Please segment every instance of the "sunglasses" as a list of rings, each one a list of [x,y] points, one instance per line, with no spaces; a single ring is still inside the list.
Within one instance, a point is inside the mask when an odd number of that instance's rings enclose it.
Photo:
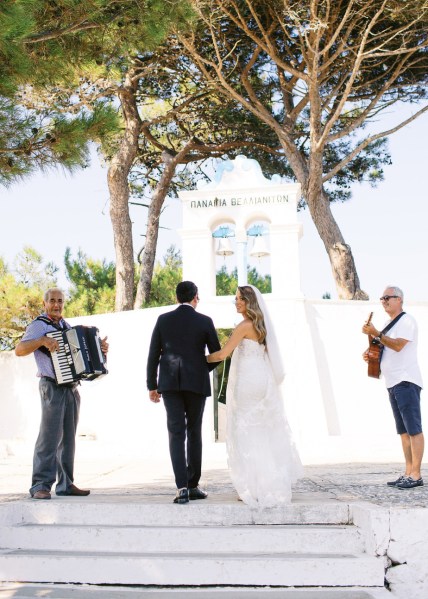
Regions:
[[[380,301],[387,301],[392,298],[398,298],[401,296],[393,295],[386,295],[382,297],[380,297]]]

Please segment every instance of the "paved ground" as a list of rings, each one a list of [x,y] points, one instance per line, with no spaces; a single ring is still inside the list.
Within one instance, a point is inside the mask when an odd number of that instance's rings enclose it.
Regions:
[[[128,495],[135,500],[143,502],[170,502],[174,494],[174,487],[168,455],[159,456],[154,448],[152,453],[141,456],[128,450],[115,449],[87,439],[79,439],[75,471],[77,486],[91,488],[91,498],[97,495],[107,501]],[[223,588],[200,591],[193,589],[157,589],[98,587],[83,585],[43,585],[0,583],[0,599],[35,599],[41,597],[48,599],[129,599],[140,597],[144,599],[176,599],[189,597],[196,599],[284,599],[384,599],[389,593],[384,589],[281,589],[255,589]],[[303,495],[306,500],[368,501],[386,507],[413,508],[417,507],[426,508],[428,504],[428,473],[427,486],[406,491],[387,487],[386,482],[395,479],[401,472],[402,464],[352,463],[354,464],[305,465],[305,476],[294,486],[294,500],[299,501]],[[0,503],[28,497],[28,489],[31,479],[32,446],[14,446],[0,448]],[[236,496],[227,472],[224,445],[220,444],[205,451],[202,486],[209,492],[211,501],[228,502]]]
[[[243,589],[231,588],[206,589],[202,591],[188,588],[171,590],[167,589],[108,588],[104,587],[92,588],[85,585],[79,587],[68,585],[0,585],[0,599],[37,599],[41,597],[48,599],[137,599],[141,598],[146,599],[193,599],[387,599],[389,592],[382,590],[374,590],[358,589],[354,590],[338,589],[283,589],[279,590],[273,589],[255,589],[247,588]]]
[[[134,455],[128,450],[122,453],[119,449],[113,452],[110,447],[104,447],[96,441],[79,439],[75,473],[76,482],[78,486],[91,488],[93,494],[140,494],[148,497],[156,495],[164,496],[167,502],[174,494],[174,486],[168,457],[154,454],[142,456]],[[305,465],[305,476],[293,487],[296,494],[326,494],[332,498],[345,501],[368,501],[384,507],[428,507],[428,473],[426,477],[427,486],[409,490],[401,490],[388,487],[385,482],[395,479],[402,471],[402,464],[353,463],[344,464]],[[9,501],[28,496],[31,477],[32,446],[15,446],[10,448],[8,456],[4,450],[0,459],[0,501]],[[215,495],[235,495],[227,470],[223,445],[210,447],[205,453],[202,485],[213,499]]]

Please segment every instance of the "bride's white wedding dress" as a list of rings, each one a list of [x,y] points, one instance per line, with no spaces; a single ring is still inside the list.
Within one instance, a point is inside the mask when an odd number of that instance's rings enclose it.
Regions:
[[[303,473],[302,464],[292,440],[291,430],[285,417],[281,395],[272,370],[264,345],[250,339],[244,338],[235,349],[230,367],[226,397],[227,415],[227,434],[226,439],[229,469],[233,484],[243,502],[252,507],[273,507],[291,502],[291,486]]]

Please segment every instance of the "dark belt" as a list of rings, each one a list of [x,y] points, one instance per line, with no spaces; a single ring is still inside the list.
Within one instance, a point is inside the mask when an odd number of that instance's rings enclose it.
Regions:
[[[79,385],[79,382],[67,383],[59,385],[55,379],[51,377],[43,375],[44,376],[40,377],[51,382],[60,387],[70,388],[72,389]]]

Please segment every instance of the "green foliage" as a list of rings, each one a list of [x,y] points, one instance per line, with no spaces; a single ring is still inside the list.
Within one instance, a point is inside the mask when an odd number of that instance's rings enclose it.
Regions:
[[[43,311],[43,295],[47,288],[57,285],[56,276],[58,269],[53,263],[45,263],[39,253],[31,247],[26,247],[15,257],[13,274],[0,255],[0,351],[13,349],[22,336],[28,324]],[[93,260],[80,250],[74,259],[68,247],[64,257],[67,277],[71,284],[64,310],[65,317],[71,317],[113,312],[115,304],[115,263],[102,260]],[[162,262],[155,265],[150,306],[164,306],[176,303],[175,288],[182,279],[182,263],[180,251],[172,246],[167,250]]]
[[[234,268],[231,273],[228,272],[226,265],[223,265],[216,274],[216,292],[218,296],[231,295],[235,295],[238,284],[238,277],[237,268]],[[268,274],[264,276],[259,274],[255,267],[252,268],[248,267],[247,274],[247,279],[248,283],[258,288],[261,293],[271,293],[272,289],[271,280],[271,275]]]
[[[106,0],[3,0],[0,4],[0,94],[9,94],[21,84],[30,82],[37,85],[56,84],[66,81],[71,84],[81,74],[81,70],[93,66],[106,65],[104,71],[124,65],[127,56],[144,48],[151,49],[163,39],[172,22],[176,23],[189,18],[191,14],[189,3],[183,0],[134,0],[130,2],[114,2]]]
[[[176,303],[176,297],[175,290],[177,285],[182,279],[182,263],[181,252],[172,245],[168,249],[163,259],[163,264],[158,262],[155,264],[151,288],[150,299],[147,307],[171,305]]]
[[[45,290],[57,284],[56,278],[57,268],[53,263],[44,264],[42,257],[37,251],[30,247],[25,247],[21,253],[16,256],[14,273],[10,272],[2,258],[0,258],[0,351],[13,349],[22,336],[26,327],[43,309],[43,295]]]
[[[39,169],[53,168],[59,164],[70,171],[87,166],[89,158],[88,141],[106,143],[111,133],[119,128],[118,112],[107,104],[95,104],[91,113],[83,112],[75,116],[61,114],[52,109],[30,110],[17,106],[13,101],[0,97],[0,185],[7,185]]]
[[[115,300],[115,292],[114,288],[103,287],[94,291],[92,290],[83,289],[80,293],[72,296],[65,304],[65,310],[66,316],[71,317],[88,315],[93,314],[101,314],[114,312]]]
[[[0,7],[0,94],[8,95],[14,91],[17,82],[29,72],[31,65],[30,61],[25,52],[23,46],[23,41],[27,36],[31,34],[35,26],[33,14],[35,2],[21,0],[3,0]]]
[[[3,257],[0,256],[0,278],[4,277],[8,272],[8,266],[4,260]]]
[[[26,327],[43,309],[43,293],[50,287],[56,286],[58,267],[51,262],[45,263],[42,257],[34,248],[26,247],[15,257],[13,274],[0,255],[0,350],[13,349],[22,336]],[[70,248],[67,248],[64,257],[67,278],[71,285],[69,290],[64,312],[66,317],[113,312],[115,303],[115,263],[102,260],[93,260],[79,250],[76,259],[72,256]],[[161,261],[155,264],[149,307],[171,305],[176,303],[175,288],[182,279],[182,263],[181,252],[171,245]],[[234,295],[237,287],[237,271],[227,272],[225,266],[217,273],[218,291],[218,295]],[[262,276],[253,268],[248,270],[248,281],[259,288],[262,293],[269,293],[271,289],[270,275]],[[222,346],[230,333],[230,329],[219,330],[219,336]]]
[[[64,258],[64,262],[66,269],[66,275],[71,284],[71,288],[69,292],[70,296],[66,304],[65,309],[67,316],[80,316],[93,314],[113,312],[115,303],[115,267],[114,263],[110,262],[95,260],[88,258],[80,249],[76,259],[72,258],[70,248],[67,247]]]
[[[235,295],[238,284],[237,270],[236,268],[230,273],[229,273],[225,264],[220,269],[216,274],[216,294],[220,296],[231,295]]]
[[[214,380],[214,392],[218,401],[225,404],[226,402],[226,392],[229,370],[230,369],[231,357],[229,356],[221,362],[213,372]],[[232,333],[234,329],[226,328],[216,329],[221,346],[223,347]]]
[[[60,165],[69,170],[88,166],[88,141],[96,141],[105,148],[110,141],[110,134],[117,134],[120,128],[117,116],[117,102],[114,109],[108,106],[109,96],[114,95],[112,82],[119,85],[130,59],[143,49],[152,49],[163,39],[172,24],[190,18],[189,3],[184,0],[134,0],[130,2],[114,2],[106,0],[3,0],[0,4],[0,185],[8,185],[38,169]],[[94,81],[103,81],[111,91],[104,95],[94,88]],[[92,96],[89,101],[85,94],[92,91]]]
[[[223,347],[228,340],[233,331],[233,329],[229,328],[218,328],[216,330],[219,340],[221,346]]]
[[[22,284],[28,288],[35,287],[44,292],[47,288],[55,286],[57,282],[56,276],[59,268],[52,262],[45,264],[41,255],[33,248],[29,246],[25,246],[21,252],[16,257],[14,263],[17,283]]]
[[[182,189],[193,189],[200,179],[210,180],[211,161],[215,159],[233,158],[244,152],[247,157],[257,159],[263,171],[267,176],[277,173],[291,176],[292,172],[284,158],[277,136],[271,129],[249,112],[244,110],[235,101],[220,94],[201,77],[183,53],[175,38],[170,35],[156,51],[144,56],[145,70],[140,70],[137,95],[140,115],[144,123],[140,137],[138,158],[132,170],[130,181],[133,196],[150,200],[152,193],[164,170],[164,151],[176,157],[192,138],[193,143],[186,153],[181,155],[180,165],[171,183],[170,194],[176,194]]]
[[[114,312],[115,306],[115,263],[89,259],[80,249],[76,258],[72,257],[70,248],[67,247],[64,258],[67,277],[71,284],[69,292],[69,298],[65,306],[65,314],[70,317],[92,314]],[[176,303],[175,289],[177,284],[182,280],[182,263],[180,251],[173,246],[169,246],[162,262],[156,262],[152,283],[152,293],[147,307],[170,305]]]
[[[261,293],[271,293],[272,290],[271,275],[268,274],[264,276],[260,275],[257,270],[253,267],[248,269],[248,283],[258,288]]]
[[[304,189],[300,208],[306,203],[306,179],[312,180],[312,163],[318,170],[322,161],[322,189],[332,201],[349,199],[352,184],[366,180],[373,186],[383,180],[383,168],[391,162],[385,134],[367,132],[369,124],[374,131],[380,114],[398,102],[417,103],[428,98],[426,78],[428,60],[427,45],[427,24],[428,6],[425,0],[387,0],[379,11],[379,2],[372,0],[353,2],[348,1],[270,0],[192,0],[200,18],[192,22],[191,29],[178,32],[177,54],[181,49],[183,70],[188,66],[188,72],[195,84],[202,88],[208,81],[213,89],[222,89],[225,96],[240,104],[243,112],[249,111],[276,133],[284,152],[284,160]],[[421,114],[426,108],[415,108],[415,113]],[[217,128],[213,119],[212,130]]]
[[[23,334],[27,325],[38,315],[42,312],[43,307],[42,298],[42,291],[36,286],[28,287],[22,283],[18,282],[11,273],[0,278],[0,351],[13,349],[19,341]]]
[[[330,201],[345,201],[351,198],[351,186],[356,183],[368,182],[371,187],[376,187],[378,183],[384,181],[384,174],[383,165],[389,165],[392,163],[390,154],[388,150],[388,142],[387,138],[382,138],[370,144],[356,155],[346,166],[338,172],[331,182],[327,183],[326,188]],[[349,135],[348,139],[343,141],[337,142],[326,147],[323,157],[324,170],[327,172],[331,169],[346,156],[351,153],[353,148],[351,140],[355,140],[355,135]]]

